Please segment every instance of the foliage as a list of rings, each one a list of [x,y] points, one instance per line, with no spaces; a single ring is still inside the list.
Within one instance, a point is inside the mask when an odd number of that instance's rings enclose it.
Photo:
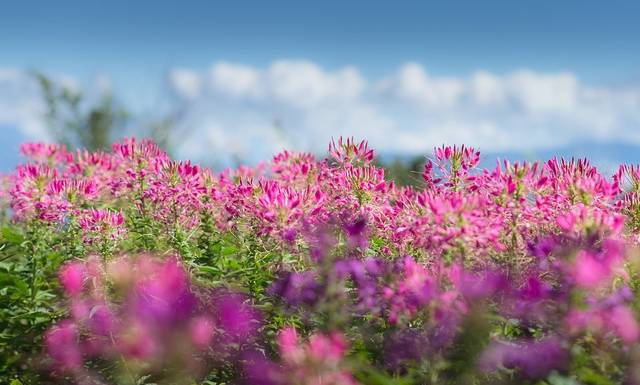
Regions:
[[[165,114],[157,118],[149,120],[136,116],[123,106],[116,94],[110,90],[102,90],[99,95],[89,95],[81,89],[56,81],[42,72],[34,72],[34,77],[39,85],[42,93],[42,99],[46,107],[44,119],[52,139],[71,148],[83,148],[91,151],[108,150],[112,142],[126,133],[129,126],[133,123],[141,129],[136,134],[149,136],[162,148],[169,153],[175,150],[187,133],[185,127],[180,123],[185,111],[185,106],[174,106]]]
[[[96,103],[86,106],[86,98],[80,90],[57,83],[42,73],[34,73],[40,86],[47,109],[45,118],[53,136],[57,141],[68,146],[86,148],[93,151],[107,149],[112,141],[120,135],[129,115],[124,108],[117,105],[112,94],[108,92],[103,92]]]

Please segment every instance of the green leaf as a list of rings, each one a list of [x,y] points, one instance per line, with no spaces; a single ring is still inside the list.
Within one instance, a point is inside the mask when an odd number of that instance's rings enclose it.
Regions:
[[[611,379],[607,378],[601,374],[597,373],[593,369],[589,368],[582,368],[579,372],[579,378],[581,382],[585,384],[600,385],[612,385],[615,383]]]
[[[10,243],[17,245],[18,245],[24,241],[24,237],[19,233],[18,233],[16,229],[11,227],[3,227],[1,231],[1,232],[3,239]]]
[[[221,250],[221,255],[226,256],[233,255],[237,253],[238,251],[238,249],[234,246],[223,246]]]
[[[206,273],[213,275],[217,275],[220,274],[220,270],[217,268],[212,266],[196,265],[195,267],[199,272]]]

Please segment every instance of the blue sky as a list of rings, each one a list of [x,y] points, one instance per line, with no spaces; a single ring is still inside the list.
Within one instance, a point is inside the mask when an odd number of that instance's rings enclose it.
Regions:
[[[405,61],[417,61],[425,64],[436,74],[466,73],[480,68],[500,72],[525,67],[543,71],[571,70],[585,80],[621,82],[640,78],[640,25],[637,21],[640,5],[637,1],[586,2],[582,1],[449,1],[445,2],[411,1],[384,2],[342,1],[305,2],[291,1],[249,2],[245,1],[26,1],[6,1],[0,14],[1,62],[5,65],[24,67],[45,67],[49,70],[87,75],[102,70],[124,80],[155,75],[174,66],[204,67],[219,59],[255,65],[265,65],[275,58],[290,57],[309,59],[329,68],[355,64],[365,75],[378,76]]]
[[[386,145],[390,133],[404,130],[394,151],[420,136],[432,136],[410,150],[419,151],[438,141],[476,141],[486,147],[507,148],[533,130],[539,135],[530,146],[553,145],[550,135],[558,130],[560,141],[570,142],[581,138],[640,141],[633,131],[640,118],[633,112],[640,104],[640,1],[537,1],[357,2],[335,1],[312,2],[182,1],[12,1],[4,3],[0,15],[0,69],[4,70],[5,88],[24,90],[17,84],[26,80],[15,73],[35,68],[92,87],[97,76],[108,78],[113,87],[134,109],[152,110],[159,94],[174,93],[190,102],[190,123],[198,135],[225,137],[227,129],[243,132],[258,141],[274,135],[262,133],[270,120],[283,117],[293,127],[293,138],[319,131],[323,121],[332,135],[370,133],[353,126],[370,123],[378,142]],[[0,103],[5,103],[4,109],[23,112],[0,114],[0,126],[31,126],[20,131],[37,137],[37,123],[26,114],[39,110],[27,94],[3,93],[0,75]],[[315,95],[315,103],[295,104],[296,95]],[[328,97],[354,108],[336,112]],[[25,101],[29,108],[8,106],[17,99]],[[341,83],[347,78],[351,89],[343,92]],[[308,146],[303,139],[295,139],[293,145]],[[202,152],[191,144],[185,149]],[[289,84],[285,90],[274,82]]]

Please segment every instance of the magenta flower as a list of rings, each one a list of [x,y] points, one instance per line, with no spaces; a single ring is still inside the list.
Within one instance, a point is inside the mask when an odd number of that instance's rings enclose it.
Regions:
[[[306,344],[301,343],[295,329],[287,327],[278,334],[278,344],[283,366],[282,370],[275,373],[264,373],[278,384],[343,385],[354,385],[358,384],[346,367],[343,360],[347,345],[342,334],[334,333],[329,335],[315,334],[311,336]]]
[[[598,260],[592,255],[585,251],[581,251],[576,258],[574,270],[574,278],[578,286],[588,289],[593,289],[601,284],[609,278],[611,271],[608,261],[602,261]]]
[[[627,344],[632,344],[637,342],[640,336],[640,327],[632,310],[628,307],[619,305],[614,307],[611,311],[610,318],[610,323],[618,336]]]
[[[136,257],[122,256],[106,263],[96,258],[65,265],[60,272],[61,281],[71,299],[69,303],[71,318],[59,322],[48,331],[46,337],[47,349],[57,368],[67,371],[81,368],[85,359],[97,359],[109,366],[127,365],[127,369],[163,376],[169,366],[182,375],[194,376],[206,366],[216,362],[214,358],[234,354],[241,354],[244,345],[250,346],[260,326],[258,314],[243,296],[227,293],[216,293],[193,285],[186,270],[176,258],[164,259],[144,255]],[[83,372],[83,376],[92,376]]]
[[[59,273],[59,280],[66,294],[71,297],[79,295],[83,289],[84,281],[87,277],[87,273],[84,264],[80,262],[71,262],[62,267]]]
[[[63,163],[61,164],[70,163],[73,159],[73,155],[67,151],[64,145],[41,143],[43,142],[30,142],[24,143],[20,146],[20,153],[32,161],[40,163],[54,164]]]
[[[190,330],[190,336],[192,341],[198,348],[203,350],[207,348],[211,343],[215,335],[215,326],[214,322],[210,317],[206,316],[200,316],[195,318],[191,321]]]
[[[126,230],[122,213],[115,211],[96,209],[80,210],[75,214],[78,218],[78,222],[83,232],[83,239],[86,243],[91,244],[98,242],[115,242],[120,240],[124,237]]]
[[[353,138],[348,138],[345,140],[340,136],[337,143],[332,139],[329,146],[329,153],[341,166],[355,166],[368,164],[374,159],[374,151],[368,147],[368,143],[364,140],[357,144]]]
[[[64,369],[76,369],[81,367],[83,358],[78,342],[79,337],[76,326],[70,322],[62,322],[48,331],[45,337],[46,344],[49,354],[54,361]]]

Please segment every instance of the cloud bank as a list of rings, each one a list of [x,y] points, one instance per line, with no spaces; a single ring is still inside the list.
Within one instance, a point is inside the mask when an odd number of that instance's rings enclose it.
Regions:
[[[232,149],[246,156],[259,152],[262,157],[286,145],[313,150],[322,149],[331,136],[348,135],[368,138],[376,148],[386,152],[428,152],[433,146],[445,143],[468,143],[489,151],[521,150],[556,147],[579,141],[620,141],[640,143],[640,87],[591,86],[582,82],[571,72],[543,73],[527,70],[519,70],[504,74],[479,71],[463,77],[432,76],[421,64],[407,63],[381,79],[367,79],[354,67],[329,70],[307,60],[278,60],[264,69],[227,62],[217,62],[204,72],[182,69],[172,71],[169,80],[174,93],[191,105],[189,118],[197,134],[185,145],[185,150],[195,154]]]
[[[24,135],[29,138],[46,138],[46,132],[44,123],[42,118],[45,111],[45,107],[39,93],[39,88],[33,77],[25,71],[13,68],[4,68],[0,67],[0,127],[6,127],[15,130],[16,128]]]
[[[342,135],[368,139],[377,150],[389,153],[428,153],[432,147],[444,143],[463,143],[480,147],[484,151],[526,150],[557,147],[577,142],[606,140],[640,144],[640,85],[597,86],[584,83],[571,72],[545,73],[525,69],[502,74],[480,71],[463,76],[434,76],[422,64],[408,62],[378,79],[367,78],[355,67],[328,69],[308,60],[278,60],[263,68],[220,61],[203,72],[181,67],[168,72],[169,93],[185,108],[184,122],[190,131],[179,152],[181,156],[205,160],[229,160],[233,154],[243,160],[263,159],[285,147],[314,151],[323,151],[331,137]],[[43,139],[45,132],[41,118],[43,108],[36,86],[22,70],[0,68],[0,126],[17,126],[26,137]]]

